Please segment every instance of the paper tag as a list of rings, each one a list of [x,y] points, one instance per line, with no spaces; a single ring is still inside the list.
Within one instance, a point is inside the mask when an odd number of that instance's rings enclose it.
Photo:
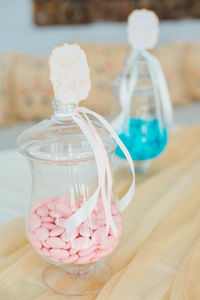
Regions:
[[[128,41],[134,49],[149,49],[153,48],[156,44],[158,39],[159,29],[159,20],[155,13],[152,11],[144,9],[136,10],[135,10],[129,15],[128,20],[128,24],[127,28],[128,34]]]
[[[52,82],[55,98],[59,101],[66,105],[69,104],[78,104],[80,100],[86,99],[89,93],[91,85],[90,80],[90,73],[85,52],[81,49],[79,45],[74,44],[70,45],[65,43],[63,46],[57,47],[53,49],[52,53],[49,58],[50,76],[50,81]]]

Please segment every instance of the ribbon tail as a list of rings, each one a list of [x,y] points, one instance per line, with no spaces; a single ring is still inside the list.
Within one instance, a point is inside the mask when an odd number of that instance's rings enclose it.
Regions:
[[[80,115],[76,115],[72,117],[74,118],[73,119],[78,125],[87,138],[91,146],[94,151],[94,153],[96,161],[98,173],[98,186],[96,190],[92,196],[83,204],[81,208],[76,211],[72,216],[68,218],[64,224],[64,225],[66,229],[67,233],[72,233],[74,229],[78,227],[82,222],[86,220],[94,209],[97,202],[100,190],[100,183],[103,177],[103,171],[101,167],[101,158],[99,155],[98,151],[96,151],[93,138],[91,136],[86,125],[84,124],[84,120],[81,119]]]
[[[166,81],[165,76],[162,69],[160,64],[158,60],[157,60],[156,64],[157,68],[159,84],[160,85],[161,93],[165,110],[167,125],[168,127],[172,126],[173,120],[173,110],[171,101],[168,87]]]
[[[111,208],[112,188],[112,175],[109,162],[107,153],[104,145],[98,133],[95,128],[92,124],[88,117],[80,107],[79,111],[83,113],[93,134],[95,137],[102,155],[102,163],[104,162],[106,174],[107,176],[107,194],[106,196],[105,189],[105,184],[102,184],[102,190],[101,188],[102,194],[102,198],[103,200],[106,217],[106,229],[105,236],[107,236],[109,232],[110,227],[110,225],[116,237],[117,233],[117,230],[114,222],[112,217]]]
[[[138,60],[137,60],[139,53],[138,51],[133,51],[131,54],[130,58],[128,60],[123,72],[122,71],[120,86],[119,91],[120,97],[120,101],[122,109],[123,121],[127,119],[129,119],[130,111],[131,100],[133,96],[133,92],[136,86],[138,79]],[[132,71],[130,73],[130,78],[131,79],[127,80],[130,69],[132,67]],[[129,128],[124,128],[124,131],[127,132]],[[133,68],[133,64],[135,60],[135,65]],[[124,124],[126,124],[125,121]]]
[[[161,95],[159,90],[158,89],[157,79],[157,75],[156,75],[153,62],[151,56],[149,56],[147,52],[145,50],[142,52],[144,57],[145,57],[148,70],[151,77],[153,88],[155,103],[156,111],[156,115],[158,120],[160,132],[162,134],[163,130],[163,126],[162,111],[161,105],[163,104],[159,101],[161,100],[162,102],[162,95]]]
[[[127,149],[118,136],[111,126],[103,117],[96,113],[86,108],[82,107],[81,109],[86,113],[92,115],[102,123],[110,133],[113,138],[116,142],[123,152],[126,158],[133,176],[132,182],[130,187],[128,191],[122,198],[119,202],[119,210],[122,211],[128,206],[132,199],[135,191],[135,176],[134,165],[131,157]]]
[[[164,73],[160,64],[157,58],[151,54],[146,51],[143,52],[145,53],[143,53],[147,60],[148,61],[150,62],[152,71],[154,74],[153,76],[155,79],[156,84],[159,85],[160,89],[161,102],[162,102],[164,116],[168,127],[169,127],[172,125],[173,121],[173,109],[170,96],[169,91]]]
[[[80,224],[86,220],[86,219],[92,212],[94,210],[98,200],[100,190],[100,186],[97,187],[97,188],[90,198],[82,205],[80,209],[79,209],[70,217],[65,221],[64,226],[66,230],[67,234],[71,234]]]

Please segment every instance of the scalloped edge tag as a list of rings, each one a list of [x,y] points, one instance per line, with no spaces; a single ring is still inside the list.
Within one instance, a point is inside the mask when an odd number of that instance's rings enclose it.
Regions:
[[[132,12],[128,17],[127,31],[128,37],[128,41],[132,47],[132,48],[137,49],[151,49],[157,44],[159,31],[159,20],[157,16],[153,11],[145,9],[137,9],[132,11]]]
[[[82,100],[87,99],[88,95],[91,88],[90,75],[90,70],[87,62],[87,58],[85,53],[83,49],[79,45],[75,44],[71,44],[63,43],[65,44],[59,47],[55,47],[49,57],[50,79],[53,86],[54,94],[56,99],[65,105],[72,104],[78,104]]]

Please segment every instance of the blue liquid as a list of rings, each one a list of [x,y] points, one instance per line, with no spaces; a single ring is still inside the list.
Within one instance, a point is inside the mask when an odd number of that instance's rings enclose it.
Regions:
[[[156,119],[149,121],[138,119],[131,118],[129,124],[129,130],[128,134],[123,133],[119,134],[119,138],[120,138],[127,148],[133,160],[144,160],[151,159],[156,157],[163,151],[167,144],[167,130],[164,128],[160,131],[158,120]],[[122,158],[126,158],[118,145],[116,150],[116,154]]]

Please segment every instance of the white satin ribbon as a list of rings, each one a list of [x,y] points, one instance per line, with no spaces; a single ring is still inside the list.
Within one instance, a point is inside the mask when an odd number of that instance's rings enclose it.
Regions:
[[[119,202],[119,207],[120,211],[122,211],[128,206],[132,199],[135,191],[135,176],[134,165],[131,157],[127,149],[111,126],[103,117],[96,113],[95,112],[83,107],[81,107],[81,111],[82,111],[87,114],[90,114],[97,118],[105,127],[111,135],[121,149],[125,156],[129,165],[130,169],[132,173],[132,182],[130,187],[128,191]]]
[[[88,123],[89,126],[97,143],[97,148],[99,148],[100,155],[102,156],[102,160],[101,161],[103,165],[104,170],[105,168],[104,176],[101,182],[101,193],[106,215],[106,227],[105,236],[107,236],[109,232],[110,226],[117,237],[117,230],[115,225],[113,221],[111,210],[111,206],[112,188],[112,175],[109,162],[108,156],[106,150],[102,141],[98,133],[95,128],[92,124],[86,113],[81,110]],[[107,178],[107,184],[104,185],[104,183]],[[107,185],[107,195],[105,188]]]
[[[128,151],[108,122],[104,118],[98,114],[90,110],[83,107],[77,107],[72,114],[72,118],[78,125],[84,134],[87,138],[93,150],[96,161],[98,174],[98,184],[97,188],[90,198],[70,217],[65,221],[64,225],[68,234],[70,234],[83,222],[90,216],[96,205],[100,194],[101,194],[102,199],[105,211],[106,219],[106,229],[105,236],[107,235],[111,227],[115,235],[117,234],[116,227],[114,223],[111,211],[112,183],[112,176],[108,159],[107,152],[101,139],[95,128],[89,119],[87,114],[93,115],[97,119],[104,125],[123,152],[126,157],[133,176],[132,182],[130,187],[128,191],[124,196],[119,202],[119,210],[122,211],[126,208],[131,201],[133,197],[135,189],[135,178],[134,167],[133,162],[130,155]]]
[[[173,110],[171,101],[169,91],[164,73],[162,68],[157,58],[153,55],[146,51],[141,52],[146,59],[147,59],[147,63],[151,71],[152,77],[153,80],[154,78],[154,91],[156,88],[155,84],[156,86],[157,84],[160,88],[160,93],[164,116],[166,123],[167,127],[171,127],[173,120]]]
[[[138,79],[138,60],[139,54],[146,58],[147,65],[152,81],[157,113],[158,119],[161,119],[161,112],[163,110],[164,117],[166,126],[169,127],[172,125],[172,119],[173,111],[168,88],[164,74],[159,62],[156,57],[151,54],[145,50],[139,50],[135,49],[131,54],[127,61],[124,69],[121,75],[121,78],[119,90],[119,94],[120,102],[122,110],[120,114],[112,121],[111,125],[117,132],[126,130],[126,128],[122,128],[124,121],[130,117],[130,110],[131,102]],[[159,100],[159,96],[161,100],[161,104]],[[162,110],[161,110],[160,105],[162,105]],[[163,122],[158,122],[161,124]],[[128,77],[130,73],[130,77]]]

